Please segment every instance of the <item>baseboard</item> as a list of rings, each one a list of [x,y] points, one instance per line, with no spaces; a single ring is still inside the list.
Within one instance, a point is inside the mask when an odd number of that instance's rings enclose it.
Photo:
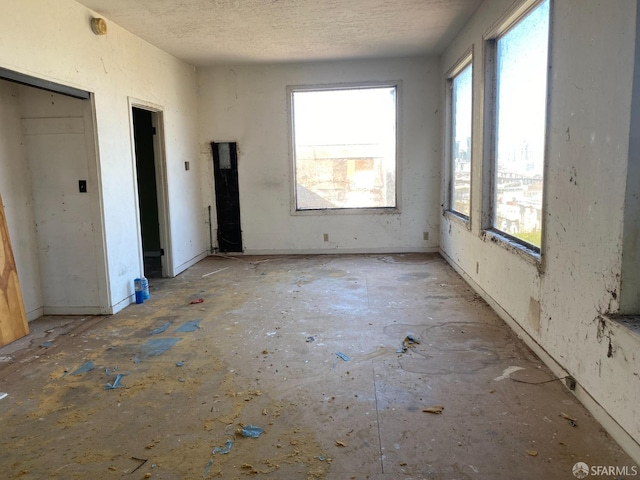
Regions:
[[[194,265],[203,259],[207,257],[209,251],[206,251],[199,254],[178,266],[175,266],[173,270],[173,276],[177,276],[185,270]]]
[[[316,249],[246,249],[241,255],[323,255],[356,254],[395,254],[418,253],[439,253],[439,247],[410,247],[402,248],[392,247],[390,248],[338,248]],[[236,255],[235,253],[229,255]]]
[[[481,296],[497,314],[516,334],[545,364],[558,379],[571,374],[550,354],[505,310],[450,257],[444,251],[440,250],[440,254],[477,294]],[[608,433],[635,462],[640,464],[640,445],[597,401],[581,384],[577,383],[573,394],[603,427]]]
[[[52,306],[43,306],[43,315],[104,315],[103,307],[93,306],[62,306],[58,307]]]
[[[27,313],[26,312],[27,321],[30,322],[44,315],[44,307],[39,307]]]
[[[135,297],[134,294],[133,294],[126,297],[117,303],[110,307],[110,312],[107,314],[115,314],[122,310],[135,301]]]

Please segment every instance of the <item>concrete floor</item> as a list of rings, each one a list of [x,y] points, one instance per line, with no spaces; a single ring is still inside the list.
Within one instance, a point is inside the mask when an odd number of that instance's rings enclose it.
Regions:
[[[208,258],[174,279],[152,280],[150,300],[109,317],[46,317],[31,323],[31,335],[0,349],[0,391],[10,394],[0,401],[0,470],[2,478],[38,479],[139,478],[171,479],[234,478],[314,479],[570,479],[576,461],[594,465],[634,465],[632,461],[540,361],[437,254]],[[240,425],[257,425],[265,430],[257,439],[239,436]],[[397,353],[408,333],[421,342]],[[104,390],[118,373],[124,374],[118,389]],[[77,375],[72,372],[90,359],[94,369]],[[445,407],[440,415],[423,410],[438,405]],[[230,448],[228,453],[212,452],[215,447]]]

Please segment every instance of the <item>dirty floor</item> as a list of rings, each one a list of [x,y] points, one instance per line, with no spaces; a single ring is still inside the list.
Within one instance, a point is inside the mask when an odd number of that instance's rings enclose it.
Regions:
[[[438,255],[376,255],[207,258],[176,278],[151,281],[151,298],[110,317],[44,317],[31,323],[31,335],[0,349],[0,391],[9,395],[0,400],[0,477],[16,479],[218,479],[572,479],[572,466],[579,461],[592,465],[634,465],[565,387]]]

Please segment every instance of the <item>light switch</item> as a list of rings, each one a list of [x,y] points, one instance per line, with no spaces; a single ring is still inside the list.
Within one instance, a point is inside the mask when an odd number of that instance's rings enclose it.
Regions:
[[[87,181],[85,180],[79,180],[79,192],[82,193],[86,193],[87,191]]]

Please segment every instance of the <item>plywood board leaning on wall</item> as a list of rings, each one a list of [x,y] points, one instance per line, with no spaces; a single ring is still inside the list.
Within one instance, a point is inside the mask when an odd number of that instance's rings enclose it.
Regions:
[[[28,334],[29,332],[16,266],[11,246],[7,224],[1,197],[0,198],[0,347],[12,342]]]

